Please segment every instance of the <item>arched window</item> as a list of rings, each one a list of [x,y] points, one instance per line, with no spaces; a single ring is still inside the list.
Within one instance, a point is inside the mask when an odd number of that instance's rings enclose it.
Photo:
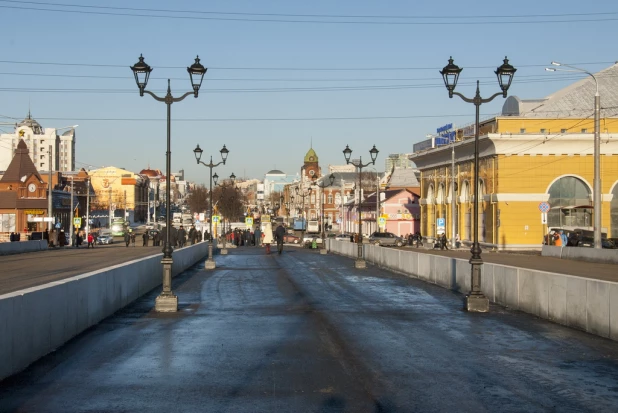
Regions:
[[[436,203],[441,205],[445,203],[445,189],[444,184],[440,184],[438,190],[437,198],[436,199]]]
[[[577,177],[569,176],[564,176],[553,183],[549,189],[549,198],[548,202],[550,206],[547,219],[549,227],[592,227],[592,219],[591,192],[587,184]]]
[[[333,197],[332,193],[329,193],[327,198],[327,202],[328,204],[332,204],[333,202]]]
[[[462,185],[461,192],[462,202],[464,203],[468,203],[471,201],[470,190],[470,186],[468,181],[464,181]]]
[[[426,196],[427,203],[431,204],[432,203],[434,202],[434,188],[433,184],[430,184],[427,190],[427,198]]]

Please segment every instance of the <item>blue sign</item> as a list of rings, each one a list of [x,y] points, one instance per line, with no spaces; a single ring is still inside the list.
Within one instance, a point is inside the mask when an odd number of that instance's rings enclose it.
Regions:
[[[437,130],[436,130],[438,134],[443,134],[443,132],[447,132],[453,128],[452,122],[441,127],[437,128]]]
[[[59,222],[58,221],[55,225],[55,228],[60,229],[62,226],[63,225]]]
[[[445,233],[445,228],[446,224],[445,222],[445,218],[437,218],[436,221],[436,233],[440,235]]]

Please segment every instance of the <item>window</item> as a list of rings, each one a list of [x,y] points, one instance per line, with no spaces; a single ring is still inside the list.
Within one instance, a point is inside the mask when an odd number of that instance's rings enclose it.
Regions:
[[[584,206],[590,206],[590,196],[591,192],[585,183],[576,177],[566,176],[561,178],[552,185],[549,190],[549,198],[548,202],[551,208],[548,214],[548,226],[560,227],[565,226],[569,226],[590,227],[592,224],[591,209]],[[570,207],[581,207],[579,208],[568,208]]]
[[[587,128],[582,128],[581,131],[581,133],[588,133],[588,132]]]
[[[541,134],[543,134],[547,133],[547,130],[545,128],[541,128],[540,131]]]
[[[520,131],[521,135],[522,134],[526,133],[526,129],[525,128],[521,128]]]
[[[561,133],[564,133],[562,134],[567,133],[567,129],[563,129],[565,128],[561,129]]]
[[[331,192],[330,194],[328,194],[327,202],[328,204],[332,204],[333,202],[333,196]]]

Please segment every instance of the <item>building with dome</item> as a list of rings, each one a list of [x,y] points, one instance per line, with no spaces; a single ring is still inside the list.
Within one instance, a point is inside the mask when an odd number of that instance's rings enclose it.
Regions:
[[[274,169],[267,172],[264,177],[263,191],[260,191],[260,187],[258,184],[258,200],[261,200],[266,203],[273,205],[281,201],[272,197],[280,197],[286,185],[287,185],[299,179],[299,174],[287,174],[279,169]],[[260,192],[264,192],[261,195]]]
[[[18,142],[23,139],[27,147],[31,159],[38,171],[45,171],[51,170],[56,171],[75,171],[75,127],[68,128],[66,132],[59,134],[62,129],[44,128],[33,118],[30,111],[25,119],[15,124],[15,133],[0,134],[0,171],[5,171],[16,153]]]

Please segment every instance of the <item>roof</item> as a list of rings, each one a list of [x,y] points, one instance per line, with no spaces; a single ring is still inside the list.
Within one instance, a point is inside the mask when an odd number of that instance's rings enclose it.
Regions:
[[[34,134],[41,134],[43,133],[41,125],[36,121],[37,120],[32,119],[30,111],[29,110],[27,117],[15,126],[20,127],[25,126],[30,128],[33,130]]]
[[[392,173],[387,184],[387,187],[394,188],[420,187],[420,184],[416,176],[416,170],[409,168],[394,168]]]
[[[314,148],[310,148],[308,152],[306,154],[304,158],[304,161],[305,163],[310,162],[318,162],[318,157],[316,153],[313,149]]]
[[[584,118],[593,116],[594,102],[596,91],[596,82],[590,75],[582,79],[544,98],[523,100],[515,96],[510,96],[505,102],[502,109],[502,116],[538,117],[555,118]],[[618,69],[618,63],[594,74],[597,81],[601,100],[601,117],[618,117]]]
[[[274,169],[266,173],[266,175],[284,175],[285,173],[280,170]]]
[[[20,140],[15,151],[14,156],[6,170],[0,182],[18,182],[22,181],[24,177],[28,177],[31,175],[35,175],[40,182],[43,182],[34,164],[29,155],[29,151],[26,144],[22,138]]]

